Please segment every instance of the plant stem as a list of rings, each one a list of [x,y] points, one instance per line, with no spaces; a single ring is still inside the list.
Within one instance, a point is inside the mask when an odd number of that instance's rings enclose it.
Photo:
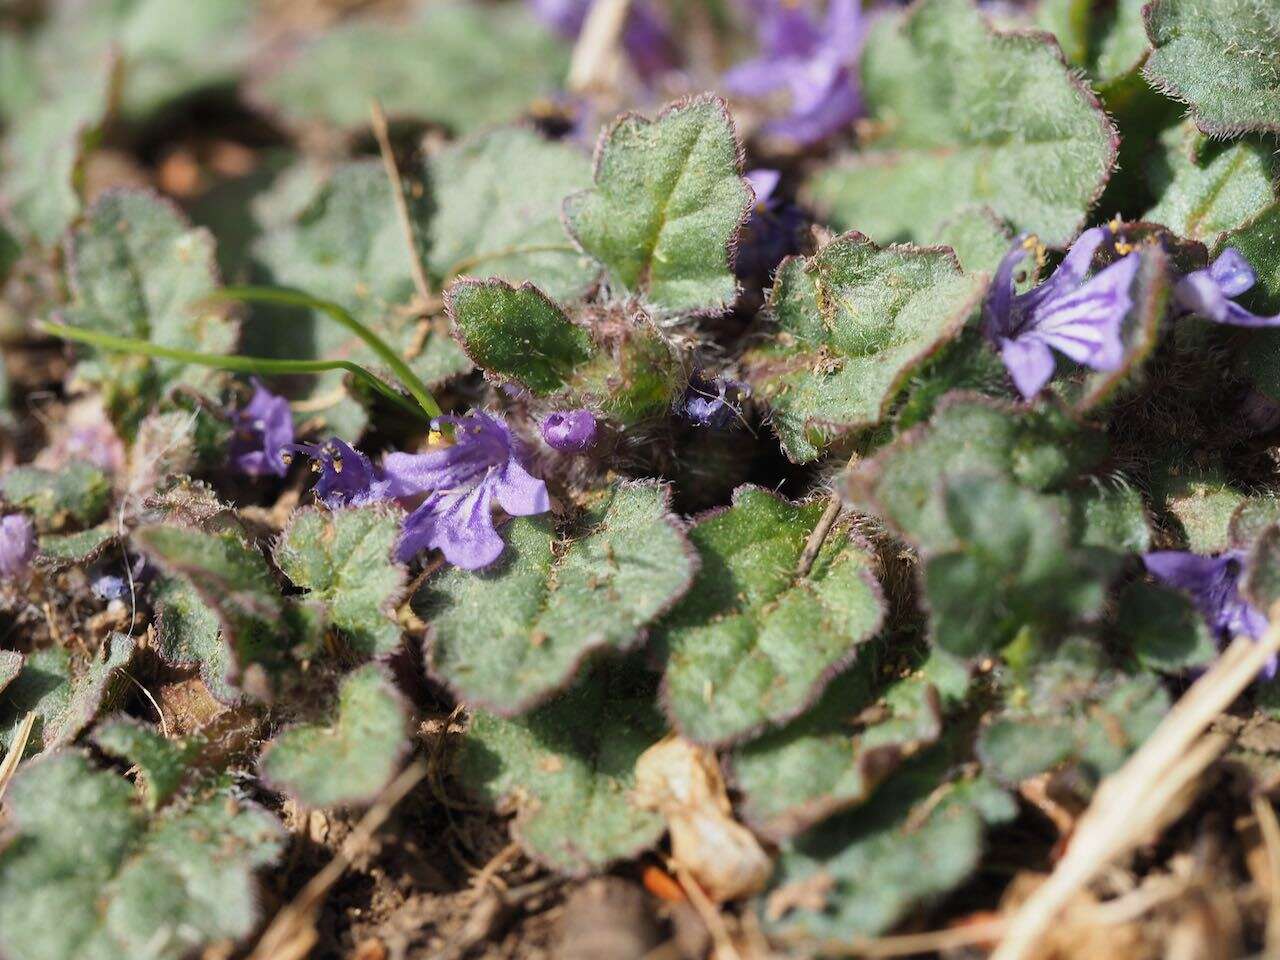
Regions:
[[[51,322],[43,322],[39,325],[43,331],[65,340],[82,343],[113,352],[131,353],[241,373],[278,374],[310,374],[339,370],[349,372],[413,417],[423,417],[423,411],[409,402],[391,386],[358,364],[343,360],[292,360],[232,355],[204,354],[156,344],[148,341],[114,335]]]
[[[301,307],[322,312],[361,339],[385,363],[430,419],[442,416],[442,410],[426,386],[401,357],[384,341],[339,304],[316,298],[302,291],[283,287],[233,286],[216,291],[206,298],[206,302],[235,300]]]

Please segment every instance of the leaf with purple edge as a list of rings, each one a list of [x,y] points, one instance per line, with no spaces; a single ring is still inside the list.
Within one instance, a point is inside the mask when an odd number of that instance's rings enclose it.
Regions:
[[[1033,232],[1050,245],[1066,245],[1078,232],[1090,207],[1102,192],[1114,162],[1119,138],[1093,93],[1068,68],[1055,44],[1045,34],[994,32],[980,10],[966,0],[922,0],[902,14],[884,17],[873,27],[861,57],[864,93],[875,135],[860,149],[821,169],[811,178],[802,196],[839,229],[859,229],[880,242],[930,239],[941,222],[962,208],[987,203],[1019,232]]]
[[[669,105],[653,120],[626,113],[602,134],[596,151],[594,186],[564,200],[565,223],[578,245],[603,266],[615,294],[637,296],[665,313],[724,312],[736,297],[737,284],[731,269],[731,253],[751,207],[753,192],[742,175],[742,151],[728,110],[721,98],[706,94]]]
[[[756,394],[769,404],[772,423],[788,457],[796,463],[816,459],[835,438],[879,422],[913,371],[958,334],[980,302],[986,286],[983,275],[964,275],[949,248],[879,247],[858,233],[835,238],[810,259],[790,258],[779,269],[771,296],[772,338],[749,350],[742,363]]]
[[[432,676],[448,685],[460,699],[504,715],[524,712],[554,696],[574,679],[588,657],[631,650],[646,639],[648,627],[687,592],[699,564],[679,521],[671,515],[668,488],[656,483],[626,483],[597,496],[585,512],[559,532],[546,517],[513,519],[503,530],[509,556],[494,569],[478,573],[448,568],[427,582],[415,600],[415,608],[429,624],[425,659]]]
[[[640,808],[632,799],[636,759],[664,735],[666,727],[654,704],[651,684],[633,661],[595,670],[562,697],[518,719],[504,719],[483,711],[474,711],[455,764],[464,786],[490,804],[515,806],[512,834],[531,858],[563,875],[582,876],[605,869],[614,862],[635,856],[658,843],[667,827],[657,812]]]
[[[142,772],[147,809],[153,812],[166,804],[177,793],[203,746],[201,739],[175,740],[167,738],[161,731],[127,715],[121,714],[99,724],[92,734],[92,741],[104,752],[120,758],[137,767]]]
[[[805,711],[882,625],[884,607],[874,559],[847,527],[838,527],[828,535],[808,575],[797,577],[799,558],[825,507],[822,501],[794,504],[761,489],[747,486],[735,490],[732,507],[704,516],[688,533],[703,563],[690,593],[659,624],[654,634],[665,663],[663,706],[682,735],[700,744],[717,745],[740,741],[767,728],[785,723]]]
[[[259,763],[260,774],[268,784],[287,793],[308,807],[325,808],[370,802],[394,776],[409,745],[407,737],[407,704],[380,666],[369,663],[346,676],[341,682],[329,723],[297,725],[283,730],[265,747]]]

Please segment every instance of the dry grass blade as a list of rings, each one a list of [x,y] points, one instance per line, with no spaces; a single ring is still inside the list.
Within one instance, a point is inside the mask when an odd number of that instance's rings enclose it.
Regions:
[[[25,716],[12,741],[10,749],[0,764],[0,800],[2,800],[9,783],[14,776],[24,754],[26,746],[35,723],[36,715],[35,711],[30,711]]]
[[[569,91],[580,93],[595,89],[606,89],[611,86],[619,64],[619,43],[630,8],[630,0],[603,0],[592,5],[574,49],[566,85]]]
[[[1210,723],[1238,697],[1280,647],[1280,604],[1271,610],[1272,627],[1258,643],[1239,637],[1223,654],[1217,663],[1194,683],[1148,739],[1121,769],[1102,781],[1089,808],[1081,818],[1071,844],[1051,876],[1029,897],[1009,920],[1004,938],[991,960],[1020,960],[1028,955],[1067,903],[1109,863],[1147,840],[1182,811],[1197,777],[1225,749],[1227,738],[1204,734]]]
[[[411,271],[416,290],[424,308],[431,300],[431,288],[418,251],[404,193],[403,181],[391,147],[386,116],[379,101],[375,99],[371,103],[371,125],[378,144],[382,161],[392,188],[392,197],[397,217],[406,242]]]
[[[1268,914],[1266,926],[1266,943],[1269,955],[1280,956],[1280,823],[1270,800],[1264,796],[1254,796],[1252,805],[1266,850],[1270,882],[1268,889]]]
[[[318,940],[315,922],[318,911],[327,893],[367,845],[401,800],[427,775],[427,764],[417,759],[386,787],[348,837],[340,850],[326,866],[313,877],[289,905],[280,910],[260,939],[248,960],[301,960],[309,954]]]

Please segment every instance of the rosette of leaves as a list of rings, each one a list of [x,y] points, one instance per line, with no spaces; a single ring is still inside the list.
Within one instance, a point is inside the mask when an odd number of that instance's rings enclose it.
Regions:
[[[587,658],[606,652],[616,654],[634,649],[645,641],[650,626],[685,594],[699,565],[679,522],[671,513],[668,488],[654,482],[623,483],[595,496],[580,516],[558,530],[547,517],[515,518],[503,529],[508,551],[500,566],[478,573],[449,568],[427,582],[414,605],[428,625],[425,660],[431,673],[465,701],[506,716],[522,713],[552,697],[571,682]]]
[[[985,277],[964,275],[951,252],[943,248],[880,247],[855,232],[833,240],[810,259],[790,258],[780,266],[770,300],[768,338],[747,352],[742,363],[756,394],[769,404],[771,421],[789,459],[797,463],[815,459],[837,438],[879,422],[913,371],[959,333],[980,301],[985,288]]]
[[[821,502],[794,504],[756,487],[739,487],[730,508],[703,516],[688,532],[701,560],[701,569],[687,597],[660,623],[655,636],[664,659],[663,706],[677,729],[689,740],[713,746],[747,739],[765,728],[787,722],[807,709],[839,671],[853,660],[860,646],[876,634],[883,620],[883,602],[871,555],[846,527],[829,532],[809,572],[798,575],[799,559],[825,507]]]
[[[111,772],[97,770],[80,751],[62,751],[26,764],[14,778],[5,797],[9,841],[0,853],[0,952],[14,960],[127,960],[140,956],[179,960],[217,941],[236,941],[252,933],[259,915],[253,871],[276,861],[284,847],[285,832],[273,815],[220,789],[175,802],[148,818],[128,781]]]
[[[1017,809],[1008,795],[983,778],[946,784],[951,751],[944,744],[914,760],[883,784],[870,803],[835,817],[783,843],[770,887],[758,904],[767,931],[796,944],[811,940],[816,944],[876,936],[894,927],[911,911],[938,899],[968,878],[981,860],[985,827],[1012,819]]]
[[[214,354],[235,353],[239,326],[227,316],[227,308],[201,302],[218,287],[213,238],[205,229],[192,229],[177,209],[154,195],[143,191],[121,190],[103,194],[67,239],[67,269],[73,301],[59,319],[66,324],[108,334],[149,341],[160,346]],[[76,378],[97,385],[112,416],[130,433],[165,394],[179,386],[215,398],[228,380],[223,372],[180,362],[88,349],[88,355],[76,368]]]
[[[1143,70],[1151,85],[1188,106],[1196,125],[1210,136],[1227,137],[1247,132],[1280,132],[1280,12],[1273,4],[1251,0],[1157,0],[1144,8],[1147,33],[1154,49]]]
[[[310,807],[328,807],[369,802],[390,781],[409,745],[406,735],[407,707],[388,675],[376,664],[368,664],[347,675],[341,682],[327,722],[299,724],[283,731],[266,746],[258,766],[264,781]]]
[[[633,660],[596,669],[562,697],[520,718],[507,719],[476,710],[456,760],[457,773],[468,789],[490,803],[516,809],[511,833],[531,858],[562,874],[581,876],[604,869],[612,863],[635,856],[657,843],[665,831],[665,821],[658,813],[638,807],[632,796],[637,758],[664,735],[665,725],[655,705],[651,681]]]
[[[559,89],[568,67],[568,50],[519,4],[480,8],[463,0],[426,4],[418,15],[401,22],[379,18],[353,19],[327,31],[283,62],[257,85],[255,98],[293,123],[325,123],[348,130],[360,130],[368,125],[370,100],[379,99],[391,118],[438,123],[462,133],[514,119],[541,98],[550,98]]]
[[[1094,783],[1115,770],[1149,736],[1169,708],[1169,697],[1156,676],[1149,673],[1128,674],[1106,665],[1104,652],[1089,640],[1070,638],[1052,650],[1037,650],[1025,656],[1011,653],[1005,657],[1012,664],[1004,670],[1002,707],[986,718],[977,741],[977,751],[985,770],[1000,781],[1014,785],[1043,772],[1069,766]]]
[[[993,32],[982,13],[966,0],[926,0],[900,15],[881,19],[872,29],[862,54],[863,94],[877,134],[858,151],[819,171],[807,185],[805,197],[838,228],[862,230],[877,241],[929,240],[940,222],[964,207],[986,204],[1018,231],[1033,233],[1052,246],[1065,245],[1077,234],[1087,212],[1102,192],[1117,152],[1117,134],[1092,93],[1069,69],[1057,47],[1043,34]]]
[[[551,298],[568,302],[584,294],[598,275],[598,266],[571,243],[560,218],[564,198],[591,185],[591,164],[584,152],[568,142],[548,142],[532,129],[510,128],[492,131],[457,143],[429,157],[424,166],[428,193],[434,205],[423,228],[427,268],[441,285],[458,276],[502,279],[515,284],[529,282],[546,291]]]
[[[451,284],[444,297],[456,337],[471,360],[493,378],[523,387],[536,397],[558,407],[586,406],[625,427],[666,415],[687,384],[687,374],[673,344],[642,310],[621,307],[583,307],[581,324],[570,319],[562,308],[529,282],[514,288],[503,280],[460,280]]]
[[[401,355],[424,382],[433,386],[471,366],[450,338],[419,318],[410,258],[418,253],[410,248],[396,214],[391,186],[383,167],[375,160],[350,162],[290,200],[289,209],[254,245],[253,256],[274,284],[301,289],[311,296],[340,305]],[[259,306],[260,316],[246,330],[246,352],[293,360],[343,358],[380,372],[383,363],[363,341],[319,311]],[[353,439],[363,432],[369,417],[360,402],[344,386],[344,373],[336,371],[307,379],[303,397],[334,433]],[[406,186],[405,199],[412,223],[425,224],[430,214],[430,199]]]
[[[653,120],[626,113],[602,134],[596,149],[594,187],[568,197],[564,203],[565,224],[578,245],[604,268],[608,287],[616,296],[635,295],[658,313],[721,313],[731,305],[738,289],[731,267],[732,253],[753,201],[753,192],[742,176],[742,150],[724,101],[711,94],[670,104]]]
[[[26,746],[27,753],[36,753],[70,744],[88,727],[117,691],[121,672],[133,660],[137,643],[125,634],[114,633],[109,636],[98,653],[81,662],[62,647],[39,648],[15,660],[10,657],[0,673],[8,673],[0,703],[0,748],[7,752],[12,745],[15,734],[30,711],[37,716]]]

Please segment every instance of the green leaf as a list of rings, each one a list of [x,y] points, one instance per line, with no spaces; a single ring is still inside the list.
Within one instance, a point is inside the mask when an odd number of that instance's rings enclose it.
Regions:
[[[95,770],[83,753],[68,750],[30,763],[17,772],[5,800],[13,839],[0,853],[0,952],[13,960],[181,960],[215,941],[242,939],[253,931],[259,915],[253,870],[276,861],[284,848],[285,832],[273,815],[220,792],[192,804],[172,806],[149,823],[135,804],[130,784],[112,773]]]
[[[1101,86],[1136,69],[1148,54],[1149,46],[1142,15],[1145,0],[1048,0],[1037,8],[1035,15],[1037,24],[1053,32],[1059,41],[1068,62],[1087,71]]]
[[[862,57],[863,90],[871,120],[881,132],[866,148],[822,169],[811,179],[803,196],[839,229],[857,229],[882,242],[931,239],[940,223],[967,206],[988,205],[1019,232],[1032,232],[1052,246],[1066,245],[1076,234],[1105,184],[1116,154],[1117,135],[1092,93],[1072,75],[1055,46],[1036,33],[994,33],[979,10],[965,0],[925,0],[900,16],[884,18],[873,28]]]
[[[515,382],[541,397],[565,388],[577,368],[592,358],[594,346],[586,329],[570,321],[555,302],[534,285],[526,283],[516,288],[500,280],[460,280],[450,285],[445,294],[446,307],[454,325],[455,334],[470,358],[477,366]]]
[[[407,711],[405,702],[382,668],[370,663],[346,676],[340,685],[332,719],[328,724],[305,724],[286,729],[267,745],[260,760],[260,773],[267,782],[310,807],[329,807],[365,803],[373,799],[396,773],[408,745],[406,737]]]
[[[1228,528],[1229,542],[1234,547],[1246,547],[1252,545],[1267,528],[1280,522],[1280,498],[1270,493],[1248,497],[1233,512]]]
[[[850,663],[860,646],[877,632],[883,620],[883,604],[872,557],[845,528],[830,532],[808,576],[796,577],[797,564],[806,543],[825,508],[823,501],[796,505],[755,487],[740,487],[734,492],[733,507],[700,520],[688,533],[703,563],[688,596],[658,625],[657,637],[665,654],[664,707],[681,734],[698,743],[718,745],[740,740],[796,717],[810,706],[840,669]]]
[[[307,600],[323,604],[329,622],[343,632],[358,651],[370,657],[391,654],[400,647],[402,633],[395,610],[404,593],[406,569],[393,558],[400,536],[400,516],[384,507],[372,506],[331,512],[310,507],[294,512],[275,550],[275,562],[296,586],[308,591]]]
[[[1258,284],[1240,298],[1241,302],[1256,312],[1267,314],[1280,311],[1280,201],[1271,204],[1236,229],[1223,234],[1213,252],[1215,258],[1226,247],[1235,247],[1256,270]],[[1270,341],[1276,339],[1271,331],[1260,332],[1257,339]],[[1272,354],[1275,348],[1268,348]]]
[[[391,118],[434,122],[465,132],[510,120],[559,89],[568,68],[567,50],[518,5],[487,8],[464,2],[440,2],[427,5],[417,17],[406,22],[377,19],[355,19],[328,30],[292,58],[282,63],[258,88],[258,98],[296,124],[322,122],[346,129],[362,130],[369,124],[371,100],[378,98]]]
[[[243,695],[231,678],[236,675],[230,649],[223,640],[218,615],[203,599],[191,582],[181,577],[160,575],[151,586],[151,596],[156,618],[154,624],[157,655],[166,663],[177,666],[197,666],[202,681],[216,699],[229,704],[238,702]]]
[[[1144,9],[1147,32],[1154,48],[1143,71],[1149,82],[1163,93],[1187,105],[1198,127],[1212,136],[1227,137],[1250,131],[1280,132],[1280,11],[1274,4],[1252,0],[1156,0]]]
[[[10,748],[17,730],[28,712],[35,711],[37,720],[27,744],[27,753],[34,753],[69,744],[89,725],[111,695],[118,676],[132,661],[136,648],[135,640],[125,635],[116,633],[110,635],[99,654],[85,664],[75,664],[67,651],[60,647],[37,649],[27,655],[20,671],[5,687],[3,700],[0,704],[0,746],[6,751]]]
[[[546,517],[513,519],[504,529],[508,558],[495,569],[476,574],[450,567],[428,582],[417,601],[422,617],[429,622],[426,659],[430,671],[464,700],[504,715],[519,714],[548,699],[570,682],[585,659],[602,651],[623,652],[645,641],[646,627],[674,604],[688,589],[698,565],[679,522],[671,515],[668,488],[654,483],[620,484],[599,498],[574,523],[558,534]]]
[[[1154,584],[1138,582],[1130,585],[1119,597],[1115,628],[1117,634],[1127,642],[1141,665],[1149,669],[1178,674],[1187,670],[1205,667],[1217,657],[1218,652],[1215,638],[1193,603],[1184,593]]]
[[[20,674],[25,659],[22,654],[16,651],[6,650],[0,650],[0,693]]]
[[[1252,605],[1267,615],[1280,599],[1280,526],[1273,525],[1265,530],[1257,539],[1249,553],[1245,564],[1246,572],[1240,587],[1241,595]]]
[[[294,203],[293,215],[266,232],[254,246],[254,255],[274,284],[299,289],[314,297],[339,304],[402,355],[417,375],[431,386],[470,369],[470,362],[444,332],[432,331],[422,340],[413,305],[416,299],[408,243],[396,215],[388,177],[378,160],[342,164],[323,183],[312,183],[307,200]],[[246,353],[289,359],[325,359],[341,357],[380,373],[384,365],[366,344],[320,312],[274,308],[262,311],[246,330]],[[301,398],[313,412],[324,418],[330,430],[354,441],[367,425],[367,414],[343,386],[344,374],[339,371],[309,379]],[[412,223],[424,223],[429,213],[429,200],[407,188],[404,194]]]
[[[770,888],[762,903],[766,931],[793,942],[806,938],[828,943],[875,936],[891,929],[916,908],[935,900],[965,881],[980,862],[985,823],[1011,819],[1016,809],[1007,796],[982,779],[943,788],[946,772],[941,749],[921,757],[881,787],[871,803],[833,819],[783,844]],[[797,896],[792,891],[812,889],[817,896]]]
[[[921,677],[911,676],[883,690],[876,684],[881,665],[875,658],[861,658],[853,669],[835,679],[815,706],[790,724],[736,749],[731,758],[732,779],[742,794],[741,816],[756,832],[776,843],[846,809],[866,802],[880,784],[912,754],[938,740],[942,729],[942,708],[937,690]]]
[[[989,653],[1010,642],[1022,628],[1034,625],[1053,632],[1069,624],[1096,619],[1106,600],[1108,581],[1120,565],[1121,557],[1104,550],[1076,547],[1067,509],[1060,499],[1033,493],[1009,481],[985,475],[948,477],[941,491],[944,521],[949,532],[947,547],[928,551],[924,566],[924,582],[934,642],[949,653],[966,657]]]
[[[1165,225],[1182,236],[1214,247],[1226,232],[1237,228],[1256,216],[1276,200],[1273,180],[1278,172],[1271,145],[1259,138],[1225,142],[1215,142],[1201,135],[1191,123],[1169,128],[1162,136],[1163,154],[1149,164],[1152,185],[1159,199],[1142,219]]]
[[[1083,470],[1098,464],[1107,451],[1105,437],[1094,431],[1081,428],[1053,410],[1032,411],[972,395],[952,394],[942,399],[931,422],[902,435],[871,459],[858,463],[844,476],[841,486],[846,498],[880,516],[896,531],[918,544],[941,550],[957,544],[946,515],[941,481],[950,476],[980,473],[1010,479],[1035,491],[1049,491],[1061,488]]]
[[[635,856],[658,842],[666,828],[661,815],[638,807],[632,797],[636,759],[663,736],[665,726],[648,691],[632,682],[630,667],[620,666],[609,675],[600,670],[559,699],[523,717],[509,720],[476,710],[456,761],[459,776],[466,787],[491,804],[512,803],[518,811],[511,830],[529,857],[560,873],[578,876],[601,870],[614,862]]]
[[[118,530],[117,524],[108,521],[80,532],[67,534],[49,534],[40,536],[38,558],[40,562],[55,566],[87,563],[100,556],[107,546],[115,540]]]
[[[499,129],[451,146],[428,158],[425,169],[430,194],[436,205],[427,228],[427,266],[439,283],[457,276],[494,277],[513,283],[532,282],[556,299],[570,300],[586,292],[599,269],[573,245],[561,222],[561,208],[564,198],[591,185],[591,166],[586,155],[567,142],[548,142],[535,132],[521,128]]]
[[[1176,472],[1152,478],[1152,501],[1166,512],[1174,532],[1181,532],[1189,550],[1203,554],[1211,554],[1227,549],[1230,545],[1229,527],[1233,514],[1247,498],[1214,469],[1187,468],[1179,466]]]
[[[1103,651],[1087,641],[1070,640],[1034,663],[1010,673],[1004,707],[985,722],[977,742],[977,751],[986,771],[1011,786],[1069,761],[1094,783],[1115,770],[1150,735],[1169,708],[1169,697],[1153,674],[1126,675],[1105,667]]]
[[[34,467],[20,467],[9,470],[0,479],[0,493],[6,502],[32,513],[40,531],[54,532],[70,527],[88,527],[104,519],[111,502],[111,482],[102,470],[82,461],[75,461],[60,470],[50,470]]]
[[[115,59],[95,55],[84,73],[47,86],[31,104],[11,118],[0,153],[0,192],[5,196],[7,212],[21,231],[46,246],[52,246],[82,210],[84,159],[97,139],[110,111],[117,75]]]
[[[879,247],[857,233],[836,238],[809,260],[791,259],[780,266],[771,298],[771,314],[776,323],[776,335],[743,357],[746,374],[755,389],[770,404],[773,425],[789,458],[797,463],[815,459],[834,438],[880,421],[914,369],[958,334],[984,294],[985,277],[963,275],[951,252],[940,248]]]
[[[153,727],[145,725],[133,717],[119,715],[99,724],[92,736],[93,742],[106,753],[124,759],[141,770],[145,780],[147,808],[153,812],[167,803],[177,792],[187,775],[190,765],[203,747],[198,739],[177,741],[168,739]]]
[[[583,250],[604,266],[614,294],[636,294],[661,312],[722,312],[732,304],[738,290],[729,259],[739,231],[750,211],[753,195],[742,175],[741,146],[724,102],[711,94],[670,104],[653,120],[626,113],[601,135],[596,154],[594,187],[566,198],[564,205],[565,224]]]
[[[98,332],[151,341],[157,345],[216,354],[235,352],[239,326],[226,315],[226,308],[199,303],[217,287],[213,237],[206,230],[192,229],[177,209],[149,192],[120,190],[103,194],[68,240],[69,276],[74,295],[72,304],[60,321]],[[77,377],[101,386],[109,411],[131,429],[169,389],[182,386],[214,398],[227,380],[224,372],[168,360],[152,360],[137,355],[92,352],[77,369]]]
[[[1151,549],[1152,533],[1145,505],[1139,491],[1125,481],[1095,483],[1075,495],[1075,504],[1082,516],[1083,529],[1080,541],[1086,545],[1112,549],[1120,552],[1143,553]]]
[[[951,247],[965,272],[993,274],[1002,258],[1008,253],[1013,240],[1012,234],[1002,219],[987,206],[964,208],[939,225],[933,240],[939,244]]]
[[[264,557],[233,531],[212,534],[176,526],[154,525],[137,528],[132,540],[167,576],[184,581],[195,595],[167,592],[161,598],[179,619],[166,626],[162,615],[162,633],[169,632],[160,649],[178,662],[200,662],[202,676],[215,680],[211,689],[225,691],[228,683],[241,686],[250,667],[272,676],[288,666],[290,642],[285,604]],[[212,612],[220,629],[225,653],[214,652],[210,636],[208,612]],[[257,693],[267,678],[254,676],[252,685]],[[213,672],[221,666],[224,670],[221,679]],[[196,597],[207,610],[192,603]]]

